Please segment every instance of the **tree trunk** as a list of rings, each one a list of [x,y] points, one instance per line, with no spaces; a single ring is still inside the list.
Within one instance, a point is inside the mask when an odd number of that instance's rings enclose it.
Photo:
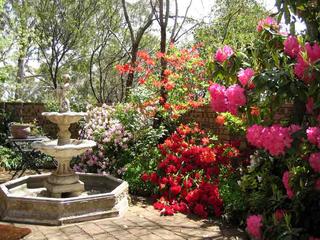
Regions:
[[[22,92],[21,85],[23,82],[25,74],[25,67],[24,69],[25,61],[25,57],[22,55],[20,55],[18,59],[18,66],[16,82],[17,82],[17,87],[15,93],[15,98],[16,100],[20,98],[22,96]]]

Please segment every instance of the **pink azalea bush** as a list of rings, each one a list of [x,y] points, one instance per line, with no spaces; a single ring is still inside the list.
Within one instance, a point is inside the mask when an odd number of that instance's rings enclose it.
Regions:
[[[239,222],[243,221],[248,212],[253,212],[258,214],[247,217],[246,229],[252,239],[277,239],[283,236],[294,239],[312,239],[320,237],[320,223],[319,195],[320,183],[319,177],[320,169],[320,132],[319,81],[320,45],[316,41],[305,42],[304,36],[300,37],[281,33],[277,23],[271,16],[259,22],[257,28],[260,37],[253,44],[244,54],[249,57],[244,60],[241,54],[235,55],[229,63],[222,66],[218,64],[214,64],[212,75],[218,78],[213,80],[221,84],[213,83],[209,89],[212,109],[217,112],[229,112],[240,117],[230,124],[230,119],[215,119],[218,124],[229,129],[229,125],[242,126],[247,130],[241,131],[239,127],[238,134],[245,132],[246,143],[242,142],[242,148],[248,155],[244,162],[248,165],[232,176],[237,180],[235,185],[229,184],[226,188],[220,187],[225,206],[234,205],[234,214],[239,216],[240,209],[244,209],[244,215]],[[228,57],[222,57],[222,49],[215,54],[223,63]],[[224,191],[228,192],[232,188],[226,199]],[[286,110],[287,106],[293,109]],[[239,81],[239,85],[233,84]],[[231,209],[226,207],[225,211]]]

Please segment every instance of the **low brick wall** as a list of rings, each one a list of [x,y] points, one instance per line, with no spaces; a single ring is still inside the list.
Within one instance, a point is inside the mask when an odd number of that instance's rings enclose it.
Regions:
[[[57,136],[58,128],[56,124],[52,123],[42,116],[41,114],[46,111],[45,107],[43,103],[31,103],[9,102],[0,102],[0,111],[5,113],[9,118],[10,122],[19,122],[21,121],[25,123],[30,123],[36,120],[38,124],[44,131],[46,135],[52,138],[56,138]],[[70,133],[71,131],[72,138],[78,138],[79,126],[78,124],[72,124],[70,128]]]
[[[188,112],[182,116],[182,123],[197,122],[202,129],[210,130],[211,131],[218,136],[219,139],[225,142],[228,142],[233,139],[237,139],[239,136],[231,136],[229,132],[225,127],[217,125],[215,122],[216,116],[217,118],[217,113],[213,111],[210,105],[204,105],[204,106],[194,109]],[[279,123],[280,121],[285,119],[289,119],[293,112],[293,103],[287,103],[282,105],[276,113],[273,119],[275,123]]]
[[[34,121],[36,119],[47,135],[52,138],[56,138],[58,129],[56,125],[52,123],[42,116],[41,114],[46,111],[45,107],[43,103],[30,103],[8,102],[10,103],[0,102],[0,111],[3,111],[11,117],[10,121],[17,121],[17,122],[21,120],[26,123]],[[212,109],[209,104],[190,111],[183,115],[182,120],[183,123],[195,122],[199,123],[200,127],[207,130],[210,130],[219,137],[219,139],[223,141],[228,142],[232,139],[236,138],[238,136],[231,136],[226,128],[220,126],[215,123],[215,119],[217,115]],[[292,113],[293,108],[291,103],[283,105],[274,116],[274,121],[278,122],[282,119],[288,118]],[[70,131],[72,135],[72,138],[78,138],[79,126],[78,124],[71,124]]]

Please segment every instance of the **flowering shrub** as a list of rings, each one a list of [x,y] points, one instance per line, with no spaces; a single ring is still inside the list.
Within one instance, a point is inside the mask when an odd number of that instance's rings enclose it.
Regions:
[[[205,65],[206,61],[200,56],[201,44],[198,44],[190,48],[180,49],[171,44],[166,54],[159,52],[153,55],[149,55],[146,51],[138,51],[138,58],[136,66],[132,69],[132,67],[126,65],[117,67],[120,74],[126,74],[133,70],[138,80],[138,86],[136,90],[132,90],[133,96],[130,100],[144,107],[153,107],[155,111],[170,121],[178,119],[180,115],[188,110],[201,106],[205,101],[203,94],[209,85],[209,80],[207,76]],[[167,66],[162,75],[161,73],[161,58],[167,63]],[[148,93],[142,98],[137,98],[136,91]]]
[[[213,83],[209,88],[212,109],[220,113],[215,122],[227,126],[228,118],[241,119],[245,131],[238,131],[246,136],[247,148],[239,148],[250,155],[247,160],[248,165],[242,164],[228,177],[234,181],[220,181],[220,193],[229,198],[229,204],[234,205],[225,209],[234,212],[228,215],[240,218],[238,222],[245,222],[245,228],[252,239],[280,239],[284,236],[289,239],[314,239],[320,237],[320,211],[319,207],[320,194],[319,189],[320,155],[320,139],[319,116],[320,111],[319,78],[320,47],[318,42],[304,42],[303,38],[281,33],[277,22],[269,17],[260,21],[257,27],[260,37],[246,50],[240,53],[233,51],[232,58],[220,58],[223,65],[216,59],[223,68],[214,68],[218,83]],[[292,103],[293,109],[291,116],[275,121],[277,112],[282,104]],[[232,192],[240,199],[232,199]],[[238,80],[242,87],[234,85]],[[233,89],[233,94],[228,93],[229,88]],[[221,51],[216,55],[221,56]],[[237,86],[236,92],[233,86]]]
[[[107,174],[111,174],[124,179],[128,181],[130,186],[130,191],[142,194],[146,194],[151,189],[146,189],[140,178],[141,172],[149,170],[154,168],[160,155],[157,145],[166,132],[162,126],[157,129],[152,128],[152,121],[148,118],[153,109],[140,109],[129,104],[112,106],[108,106],[104,104],[100,107],[88,106],[88,114],[86,118],[86,122],[83,128],[82,137],[88,139],[94,139],[97,143],[97,148],[87,151],[74,166],[75,171],[80,171]]]
[[[157,192],[157,200],[154,204],[155,208],[160,210],[163,215],[171,215],[177,212],[187,213],[191,212],[201,217],[218,216],[222,215],[223,203],[219,193],[219,181],[220,167],[224,166],[227,170],[232,172],[231,159],[238,156],[239,152],[235,147],[227,144],[214,145],[212,139],[202,130],[196,125],[192,126],[188,125],[181,125],[176,131],[159,146],[159,148],[163,157],[158,164],[156,171],[143,174],[141,177],[144,181],[149,181],[155,185]]]

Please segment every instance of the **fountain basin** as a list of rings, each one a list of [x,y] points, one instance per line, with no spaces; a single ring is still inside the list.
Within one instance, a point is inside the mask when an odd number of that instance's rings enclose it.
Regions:
[[[43,111],[42,116],[44,116],[50,121],[54,123],[60,125],[58,124],[65,125],[69,125],[73,123],[77,122],[83,117],[87,115],[87,113],[83,112],[61,112],[63,113],[55,112],[44,112]]]
[[[84,184],[85,191],[80,196],[64,198],[49,198],[46,191],[45,184],[50,174],[45,174],[22,177],[5,183],[0,185],[0,218],[4,221],[20,222],[37,224],[54,225],[59,225],[103,218],[120,216],[124,214],[128,207],[128,184],[124,181],[113,177],[109,175],[105,175],[82,173],[76,173]]]
[[[79,155],[85,152],[86,150],[96,146],[95,142],[91,140],[82,140],[70,139],[70,143],[62,145],[58,145],[58,140],[54,140],[37,142],[32,143],[32,147],[48,155],[59,158],[59,157],[66,158],[71,158],[75,156]]]

